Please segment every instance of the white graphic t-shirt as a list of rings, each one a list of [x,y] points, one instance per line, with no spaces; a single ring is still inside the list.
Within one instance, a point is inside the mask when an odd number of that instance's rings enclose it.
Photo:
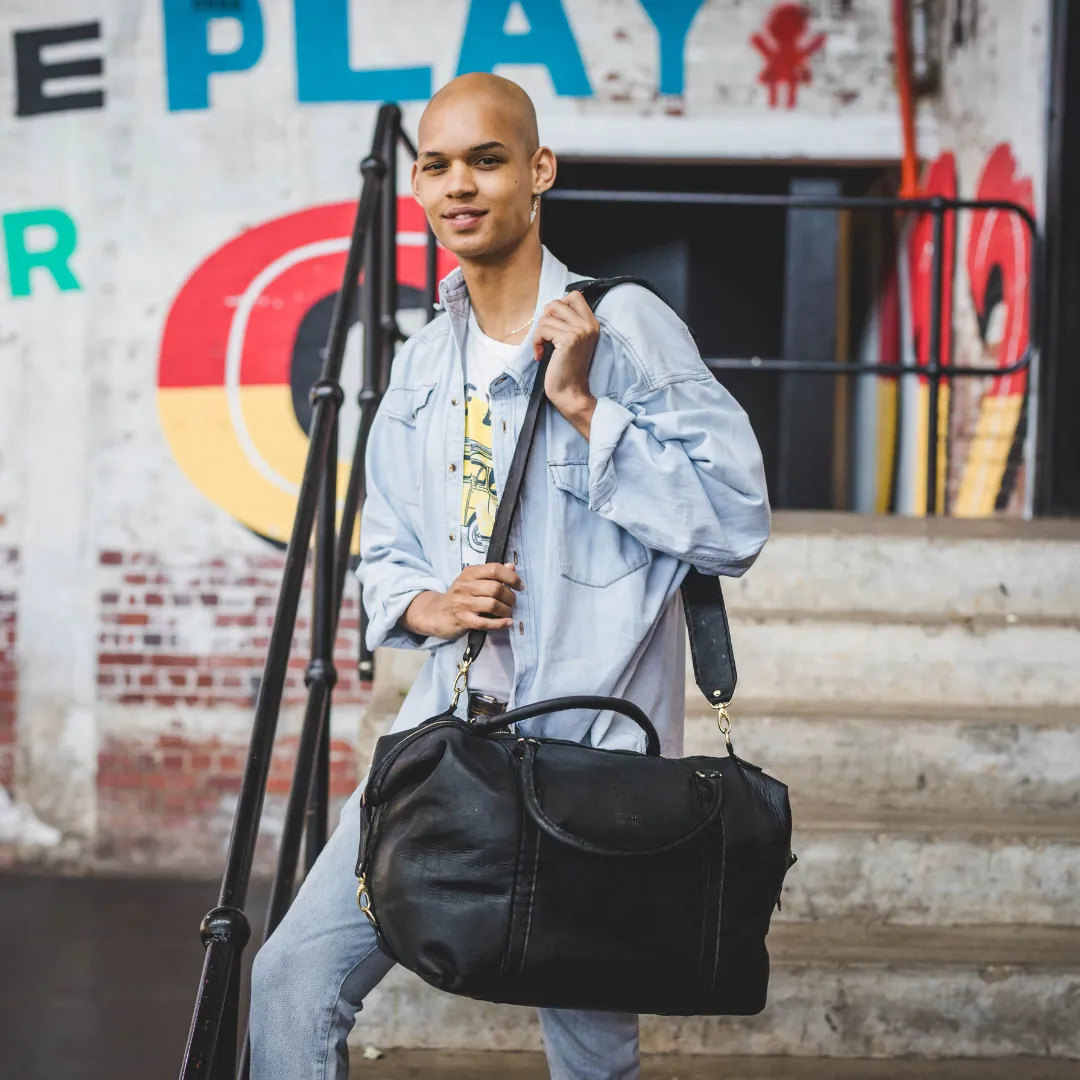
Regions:
[[[492,433],[488,391],[491,382],[502,373],[521,348],[520,344],[506,344],[487,337],[480,329],[474,315],[470,312],[465,349],[465,440],[463,466],[463,493],[461,527],[461,554],[463,567],[485,562],[498,502],[492,455]],[[514,659],[507,629],[488,633],[483,649],[469,671],[469,688],[509,702],[514,678]]]

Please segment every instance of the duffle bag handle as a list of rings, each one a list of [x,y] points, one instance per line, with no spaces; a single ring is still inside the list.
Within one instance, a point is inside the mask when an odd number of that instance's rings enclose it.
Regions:
[[[595,695],[568,695],[544,700],[525,705],[495,716],[479,716],[470,721],[472,727],[484,734],[490,734],[507,729],[514,723],[550,713],[578,709],[616,712],[633,721],[646,735],[646,756],[660,756],[660,741],[654,725],[640,707],[626,699]]]

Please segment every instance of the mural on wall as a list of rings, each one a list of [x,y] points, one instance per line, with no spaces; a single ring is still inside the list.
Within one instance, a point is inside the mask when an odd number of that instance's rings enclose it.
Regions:
[[[217,75],[250,72],[261,62],[266,44],[264,4],[258,0],[161,0],[167,108],[175,112],[210,108],[210,80]],[[458,55],[457,72],[490,71],[500,64],[538,64],[547,67],[556,96],[588,97],[594,92],[563,0],[470,0]],[[427,101],[435,86],[432,66],[355,68],[349,60],[350,0],[293,0],[296,97],[298,103]],[[91,46],[102,39],[101,21],[16,30],[12,35],[16,117],[105,107],[104,58]],[[704,0],[640,0],[641,8],[655,29],[660,62],[659,93],[683,93],[685,40]],[[232,49],[213,48],[210,24],[229,20],[238,31]],[[90,47],[79,57],[49,60],[47,50],[88,43]],[[64,92],[64,80],[78,80],[76,89]]]
[[[927,366],[931,358],[931,323],[933,280],[933,216],[919,213],[912,221],[907,240],[907,269],[909,281],[909,327],[912,359],[921,367]],[[905,379],[902,438],[911,442],[902,455],[902,470],[909,473],[901,479],[899,498],[904,512],[925,515],[927,496],[927,465],[929,425],[929,381],[920,376],[917,385]],[[949,285],[954,275],[957,221],[955,214],[945,214],[943,220],[942,282],[941,318],[938,359],[941,364],[952,363],[952,340],[953,297]],[[920,197],[957,198],[957,168],[954,154],[947,152],[940,155],[927,169],[919,192]],[[946,497],[947,442],[949,431],[950,383],[942,380],[939,390],[937,480],[937,513],[944,513]]]
[[[1029,278],[1033,237],[1018,214],[992,209],[973,212],[965,260],[985,363],[1005,368],[1023,358],[1029,343]],[[981,516],[1006,508],[1016,487],[1026,429],[1028,374],[1026,370],[994,378],[980,400],[977,422],[964,463],[954,512],[961,516]],[[976,199],[1012,201],[1035,214],[1032,178],[1020,175],[1012,147],[1002,142],[990,152],[975,188]]]
[[[826,34],[819,33],[808,39],[803,38],[809,29],[810,13],[804,5],[797,3],[781,3],[769,12],[764,31],[752,35],[751,42],[767,63],[757,79],[768,88],[768,102],[771,109],[779,106],[780,87],[786,87],[785,105],[788,109],[796,107],[798,86],[812,83],[812,74],[808,60],[825,45]]]
[[[292,213],[251,228],[213,252],[191,275],[171,305],[162,337],[158,374],[158,405],[163,431],[180,468],[204,496],[255,532],[277,543],[289,537],[306,454],[311,412],[307,391],[318,376],[334,300],[340,287],[357,203],[343,202]],[[425,274],[426,219],[411,196],[399,196],[398,271],[401,308],[420,308]],[[339,463],[339,498],[344,496],[350,460]],[[453,256],[440,248],[439,276],[453,268]]]
[[[287,58],[281,92],[304,109],[337,102],[423,101],[447,75],[509,64],[543,68],[554,98],[575,99],[602,107],[607,82],[634,63],[644,71],[646,98],[701,93],[700,54],[704,48],[738,52],[726,86],[727,100],[709,83],[709,100],[749,102],[759,117],[770,109],[821,109],[826,90],[830,117],[839,120],[837,102],[869,110],[867,86],[885,85],[852,65],[845,35],[880,53],[888,75],[887,21],[852,0],[707,4],[702,0],[634,0],[611,6],[609,26],[602,32],[567,0],[456,0],[445,55],[435,46],[358,62],[349,47],[370,7],[339,0],[159,0],[146,108],[169,113],[208,113],[223,86]],[[341,242],[348,229],[327,223],[333,203],[276,219],[245,233],[210,257],[177,298],[162,341],[159,387],[161,417],[169,446],[197,488],[251,529],[274,540],[285,536],[305,440],[305,401],[290,350],[304,356],[311,323],[290,307],[295,326],[278,309],[279,346],[254,353],[244,336],[268,334],[274,312],[259,300],[249,313],[216,304],[233,322],[184,328],[175,310],[215,302],[187,296],[266,244],[266,263],[252,267],[247,281],[221,284],[219,296],[240,296],[270,264],[294,249],[275,245]],[[103,123],[89,115],[113,107],[110,71],[111,0],[87,0],[91,10],[59,25],[40,20],[10,29],[13,116],[45,130],[56,113],[87,112],[79,124]],[[0,294],[22,299],[39,292],[83,290],[78,228],[61,195],[37,205],[24,193],[10,198],[0,220]],[[1016,457],[1023,435],[1023,376],[999,379],[983,398],[977,434],[966,453],[956,512],[986,513],[1005,505],[1017,481]],[[1026,274],[1009,270],[1027,239],[1010,237],[1011,216],[988,213],[972,226],[986,241],[969,247],[965,263],[972,281],[984,350],[1003,364],[1015,357],[1020,302],[1026,303]],[[915,355],[924,363],[928,340],[927,221],[916,232],[903,276],[909,289]],[[317,286],[325,302],[345,256],[342,251],[305,259],[285,275],[312,274],[297,292],[318,309]],[[1031,201],[1030,184],[992,156],[979,187]],[[339,197],[337,190],[295,189],[285,203],[262,205],[256,218]],[[189,403],[205,393],[207,418],[201,430]],[[274,33],[274,19],[288,14],[288,32]],[[925,468],[913,468],[914,484],[925,484]],[[317,285],[315,266],[333,267]],[[608,42],[611,52],[598,61],[599,42]],[[354,204],[342,203],[337,212],[347,219]],[[236,470],[214,467],[213,461],[233,461]],[[206,451],[217,438],[222,457]],[[172,122],[191,125],[196,117],[178,117]],[[403,269],[416,250],[405,247]],[[640,30],[623,30],[636,16]],[[723,33],[716,13],[724,8]]]

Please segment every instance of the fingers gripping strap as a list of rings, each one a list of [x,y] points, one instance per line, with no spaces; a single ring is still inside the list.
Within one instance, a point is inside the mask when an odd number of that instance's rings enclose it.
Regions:
[[[726,612],[718,578],[704,576],[691,568],[683,585],[682,592],[696,682],[710,704],[730,701],[735,689],[736,676]],[[487,563],[501,563],[505,561],[512,521],[517,509],[530,453],[545,400],[544,385],[546,372],[553,350],[552,342],[547,342],[537,365],[526,413],[515,449],[505,486],[499,501],[488,547]],[[636,284],[664,299],[654,285],[641,278],[625,276],[574,282],[569,288],[580,291],[593,311],[611,288],[626,283]],[[474,661],[483,647],[488,631],[475,629],[469,632],[466,658]]]

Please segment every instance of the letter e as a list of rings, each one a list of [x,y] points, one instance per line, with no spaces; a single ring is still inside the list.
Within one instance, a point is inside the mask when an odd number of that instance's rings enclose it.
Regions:
[[[102,76],[104,62],[100,56],[48,64],[42,58],[43,48],[75,42],[101,40],[101,23],[94,22],[82,24],[38,30],[16,31],[13,36],[16,91],[16,116],[25,117],[54,112],[101,108],[104,104],[104,91],[99,89],[67,94],[45,95],[45,83],[51,80]]]

